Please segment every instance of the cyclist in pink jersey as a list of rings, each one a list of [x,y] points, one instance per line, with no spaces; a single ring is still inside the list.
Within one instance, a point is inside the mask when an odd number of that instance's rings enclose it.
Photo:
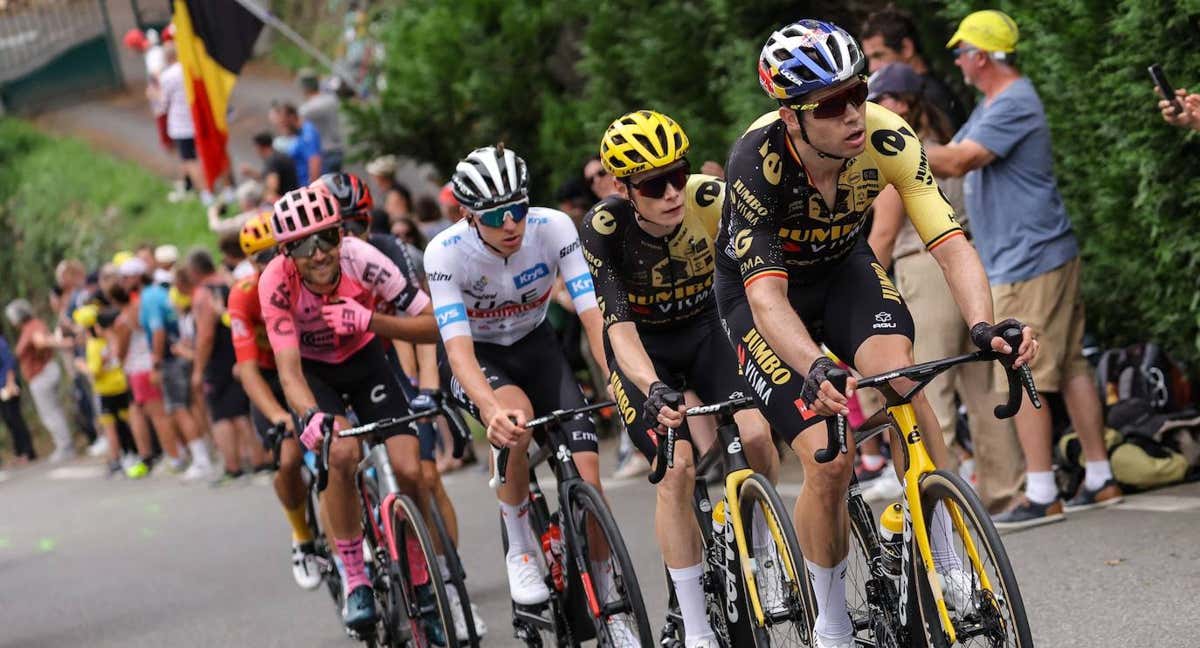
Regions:
[[[322,425],[332,417],[334,430],[350,426],[345,417],[348,405],[362,422],[408,414],[407,402],[385,356],[380,336],[419,342],[435,342],[438,334],[428,295],[407,280],[391,260],[364,241],[341,237],[338,210],[328,195],[305,187],[288,193],[276,202],[270,225],[282,252],[264,270],[258,288],[262,313],[285,395],[292,410],[301,414],[301,442],[311,450],[322,444]],[[374,596],[363,565],[361,514],[353,479],[362,454],[357,440],[335,439],[330,446],[328,487],[322,496],[328,513],[329,527],[344,568],[345,602],[342,619],[349,628],[359,631],[373,626],[376,620]],[[409,427],[385,442],[402,489],[423,505],[430,500],[415,493],[420,479],[419,444],[414,428]],[[380,314],[375,306],[388,301],[408,317]]]

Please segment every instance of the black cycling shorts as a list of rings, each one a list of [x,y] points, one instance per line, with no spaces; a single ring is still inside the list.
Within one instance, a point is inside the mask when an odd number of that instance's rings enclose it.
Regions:
[[[408,403],[387,360],[383,341],[377,336],[368,344],[341,363],[333,364],[307,359],[302,359],[302,367],[305,378],[316,399],[318,409],[323,412],[346,417],[348,408],[352,408],[358,421],[365,423],[383,419],[403,417],[408,414]],[[415,428],[411,425],[405,428],[394,430],[397,434],[416,434]]]
[[[211,419],[215,422],[248,416],[250,412],[250,401],[239,381],[232,380],[215,383],[206,382],[204,386],[205,398]]]
[[[519,387],[531,401],[535,417],[546,415],[557,409],[573,409],[585,406],[587,402],[573,374],[548,321],[545,321],[523,338],[508,346],[478,342],[473,343],[478,363],[493,390],[508,385]],[[595,428],[590,418],[583,418],[563,424],[569,440],[569,449],[573,452],[598,452],[598,443]],[[443,391],[461,402],[473,417],[479,419],[479,409],[468,397],[457,380],[453,378],[444,348],[439,344],[439,369]]]
[[[110,419],[114,422],[128,420],[128,412],[131,402],[131,395],[129,391],[114,395],[99,395],[99,415],[102,420],[106,419]]]
[[[826,272],[801,282],[789,281],[788,299],[815,341],[823,343],[841,360],[851,364],[860,345],[873,335],[903,335],[911,341],[914,335],[914,323],[906,305],[864,239],[846,258]],[[808,367],[796,368],[789,365],[772,349],[757,329],[738,274],[717,267],[718,305],[728,339],[734,348],[738,365],[768,421],[790,444],[805,429],[823,420],[815,416],[805,421],[800,412],[802,387]]]
[[[684,327],[667,331],[638,331],[642,343],[654,366],[655,373],[662,382],[681,392],[687,389],[694,390],[704,403],[714,403],[744,396],[750,391],[740,372],[736,359],[724,336],[719,320],[714,313]],[[655,457],[657,442],[654,429],[658,423],[644,419],[643,408],[646,397],[621,368],[615,357],[606,333],[604,341],[606,355],[611,370],[610,381],[617,404],[617,411],[634,445],[652,462]],[[677,439],[691,441],[686,421],[676,432]]]
[[[269,387],[276,401],[286,409],[292,417],[295,430],[303,430],[298,417],[287,406],[287,399],[276,371],[259,367],[259,371]],[[250,413],[254,428],[265,449],[272,449],[267,436],[273,423],[251,402]]]

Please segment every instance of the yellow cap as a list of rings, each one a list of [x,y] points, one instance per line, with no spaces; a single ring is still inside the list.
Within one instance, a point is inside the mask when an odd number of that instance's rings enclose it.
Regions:
[[[1018,27],[1014,20],[1005,13],[995,10],[984,10],[972,13],[963,19],[955,33],[947,43],[947,48],[953,48],[961,41],[965,41],[983,51],[1013,53],[1019,38]]]
[[[115,253],[112,259],[111,263],[115,266],[119,267],[134,256],[132,252],[124,250]]]
[[[78,325],[85,328],[89,328],[93,326],[97,323],[99,312],[98,306],[88,304],[76,308],[72,315],[73,321]]]
[[[173,285],[168,292],[169,301],[179,310],[184,310],[190,307],[191,301],[190,295],[185,294],[180,291]]]

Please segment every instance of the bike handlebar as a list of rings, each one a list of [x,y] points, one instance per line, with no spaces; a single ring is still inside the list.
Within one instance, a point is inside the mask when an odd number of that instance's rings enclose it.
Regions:
[[[614,406],[613,401],[605,401],[578,408],[566,410],[556,410],[545,416],[527,421],[523,427],[530,432],[554,426],[577,419],[592,412]],[[489,487],[495,489],[507,482],[506,472],[511,449],[507,447],[500,448],[491,443],[491,449],[495,471],[489,482]]]
[[[674,468],[674,448],[677,437],[676,429],[668,427],[665,434],[659,433],[657,425],[654,429],[654,438],[656,446],[656,455],[653,472],[648,478],[651,484],[658,484],[663,478],[668,468]],[[683,403],[683,395],[677,392],[662,396],[666,406],[672,409],[678,409]]]
[[[684,413],[685,417],[727,414],[731,415],[743,409],[758,407],[753,397],[745,396],[740,396],[732,399],[715,403],[688,408]],[[665,475],[666,470],[673,467],[674,451],[674,445],[677,439],[673,430],[668,429],[668,434],[662,435],[665,439],[656,438],[657,443],[654,470],[648,477],[651,484],[658,484]]]
[[[1006,402],[995,407],[993,413],[998,418],[1010,418],[1021,408],[1023,390],[1029,397],[1030,402],[1039,410],[1042,406],[1028,363],[1017,369],[1011,368],[1011,363],[1016,359],[1023,336],[1019,329],[1013,327],[1005,330],[1000,335],[1013,350],[1008,354],[1001,354],[995,351],[980,351],[970,354],[915,365],[864,379],[858,382],[859,388],[877,386],[899,377],[909,378],[919,383],[906,397],[919,390],[939,374],[952,367],[969,362],[982,361],[1000,361],[1004,364],[1008,385],[1008,396]],[[813,458],[820,463],[829,463],[839,454],[847,452],[846,441],[846,425],[844,417],[837,415],[834,426],[827,426],[827,447],[816,451]],[[844,392],[847,372],[838,369],[829,371],[828,378],[840,392]]]

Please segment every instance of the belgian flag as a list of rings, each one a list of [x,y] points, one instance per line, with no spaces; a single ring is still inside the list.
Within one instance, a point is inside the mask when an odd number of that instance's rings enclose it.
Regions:
[[[195,143],[207,185],[211,189],[216,179],[224,174],[230,165],[226,147],[228,136],[227,112],[229,99],[241,69],[251,55],[253,46],[263,26],[262,22],[234,0],[174,0],[174,35],[179,60],[183,67],[195,130]]]

